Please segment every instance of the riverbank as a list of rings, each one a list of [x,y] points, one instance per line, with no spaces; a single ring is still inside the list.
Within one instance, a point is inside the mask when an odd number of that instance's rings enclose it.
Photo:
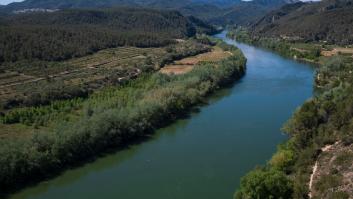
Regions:
[[[296,60],[297,61],[314,65],[320,65],[321,50],[327,46],[317,43],[308,43],[289,41],[283,39],[277,38],[271,38],[256,36],[251,36],[247,29],[241,28],[236,28],[230,30],[227,35],[229,38],[236,39],[237,41],[245,43],[270,50],[275,52],[279,54],[284,57]]]
[[[82,102],[78,100],[79,106],[73,106],[72,100],[60,102],[60,107],[44,106],[33,109],[22,109],[17,112],[12,112],[13,116],[20,117],[19,122],[30,119],[34,121],[41,118],[48,118],[48,121],[56,123],[53,128],[38,131],[28,138],[8,139],[1,139],[0,156],[0,181],[1,193],[5,194],[11,190],[15,190],[31,182],[35,182],[57,173],[100,154],[108,149],[117,148],[151,133],[189,111],[191,107],[202,102],[203,98],[220,88],[244,76],[246,59],[238,48],[220,43],[218,45],[225,50],[232,52],[232,56],[216,62],[205,62],[201,63],[188,73],[181,75],[166,75],[158,73],[147,74],[122,86],[106,89],[91,96]],[[50,121],[52,108],[76,108],[62,113],[64,117],[52,117],[56,118],[71,118],[60,120]],[[12,115],[3,115],[3,121],[8,116],[11,120]]]
[[[312,43],[295,43],[273,38],[253,38],[248,35],[245,30],[229,34],[232,38],[236,37],[244,42],[254,44],[261,47],[275,51],[284,56],[293,58],[306,59],[318,64],[315,80],[315,85],[320,91],[311,99],[306,102],[297,110],[289,121],[284,126],[283,130],[290,135],[290,139],[278,147],[278,152],[274,154],[268,164],[263,167],[250,172],[241,180],[241,185],[234,198],[266,198],[270,196],[274,197],[295,198],[307,198],[309,193],[310,177],[315,163],[320,153],[320,149],[337,141],[343,142],[348,146],[353,142],[351,129],[352,127],[353,110],[352,77],[353,61],[350,54],[338,54],[330,56],[325,56],[321,52],[330,47],[324,45]],[[335,191],[345,182],[336,180],[340,174],[332,171],[323,178],[317,180],[310,186],[317,190],[313,196],[323,196],[322,192],[329,190],[325,195],[325,198],[339,198],[353,196],[353,193],[343,190]],[[322,187],[322,181],[330,181]],[[275,181],[280,183],[270,183]]]
[[[99,198],[113,198],[120,197],[126,199],[147,198],[162,199],[174,197],[187,199],[202,198],[231,198],[235,188],[239,185],[240,178],[256,165],[264,164],[275,151],[278,144],[286,140],[287,136],[281,133],[280,127],[290,116],[294,109],[312,95],[312,83],[313,69],[308,65],[292,61],[270,52],[256,47],[237,43],[226,38],[224,33],[213,36],[225,41],[228,45],[236,45],[243,53],[247,60],[246,74],[239,81],[215,92],[211,95],[194,111],[186,117],[179,119],[167,126],[158,130],[146,140],[119,151],[113,152],[86,164],[66,171],[56,177],[26,188],[10,196],[11,199],[58,199],[65,198],[69,199],[82,198],[92,199]]]

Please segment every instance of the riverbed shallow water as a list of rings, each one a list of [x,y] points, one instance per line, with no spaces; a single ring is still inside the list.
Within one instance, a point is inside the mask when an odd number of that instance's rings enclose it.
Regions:
[[[199,111],[191,114],[189,118],[181,119],[168,126],[157,131],[152,138],[142,143],[131,146],[127,149],[105,156],[83,166],[65,172],[57,177],[22,190],[10,196],[11,199],[91,199],[95,198],[114,199],[207,199],[231,199],[235,190],[239,185],[240,178],[257,165],[264,165],[276,150],[276,146],[287,139],[286,135],[281,132],[280,128],[290,117],[297,107],[313,95],[313,68],[308,65],[289,60],[273,53],[256,47],[238,43],[225,37],[226,32],[214,36],[222,39],[228,43],[238,46],[243,52],[247,59],[247,72],[245,76],[231,87],[223,89],[217,92],[208,99],[208,104],[199,107]]]

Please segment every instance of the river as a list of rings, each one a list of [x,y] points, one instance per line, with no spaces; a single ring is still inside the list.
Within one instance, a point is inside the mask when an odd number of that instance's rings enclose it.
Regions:
[[[225,37],[225,32],[215,35],[230,44],[238,46],[243,52],[247,59],[247,74],[230,88],[222,89],[209,98],[208,104],[202,106],[188,118],[179,120],[165,128],[158,130],[152,138],[142,143],[134,145],[126,149],[98,159],[81,167],[66,171],[56,178],[46,181],[20,191],[9,198],[13,199],[91,199],[95,198],[114,199],[220,199],[231,199],[241,177],[257,165],[265,164],[276,150],[276,146],[288,138],[279,130],[299,105],[312,96],[313,89],[313,68],[307,65],[283,58],[271,52],[247,45],[238,43]]]

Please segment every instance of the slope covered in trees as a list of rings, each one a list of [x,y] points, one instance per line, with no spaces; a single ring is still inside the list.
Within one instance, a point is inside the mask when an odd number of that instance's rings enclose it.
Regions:
[[[198,31],[210,33],[215,32],[214,28],[195,18],[187,18],[175,11],[160,11],[148,9],[116,8],[117,9],[99,10],[67,10],[50,13],[34,13],[9,16],[2,20],[0,32],[0,62],[12,62],[20,60],[36,60],[56,61],[65,60],[74,57],[78,57],[92,53],[102,49],[120,46],[154,47],[166,45],[172,43],[173,39],[190,37],[195,35]]]
[[[213,23],[219,25],[237,24],[238,25],[249,25],[262,17],[268,12],[286,4],[297,2],[297,0],[255,0],[251,1],[231,0],[134,0],[130,1],[122,0],[102,0],[98,1],[86,0],[64,0],[59,2],[51,0],[27,0],[23,2],[11,4],[0,9],[0,12],[11,13],[20,11],[25,12],[31,12],[31,9],[48,9],[53,10],[57,9],[80,8],[96,8],[120,6],[141,7],[178,10],[185,15],[191,15]]]
[[[252,30],[253,34],[269,37],[284,37],[292,39],[308,41],[325,41],[336,44],[353,44],[353,28],[352,24],[353,20],[353,0],[324,0],[320,2],[310,3],[299,3],[287,5],[268,14],[252,26]]]
[[[80,8],[100,8],[104,7],[125,6],[132,6],[136,7],[139,6],[143,7],[166,8],[178,8],[182,7],[186,5],[197,4],[206,4],[223,7],[230,7],[242,1],[240,0],[98,0],[100,1],[92,0],[63,0],[59,1],[53,0],[26,0],[26,1],[14,3],[11,4],[2,8],[3,12],[12,12],[18,10],[37,8],[52,9],[57,9]]]
[[[247,26],[254,23],[262,17],[269,12],[282,6],[286,4],[290,4],[296,2],[295,0],[256,0],[252,1],[235,1],[231,4],[227,4],[228,6],[215,5],[210,3],[206,4],[192,4],[179,8],[182,13],[186,15],[193,15],[198,17],[208,22],[215,24],[224,26],[229,25],[238,25]]]

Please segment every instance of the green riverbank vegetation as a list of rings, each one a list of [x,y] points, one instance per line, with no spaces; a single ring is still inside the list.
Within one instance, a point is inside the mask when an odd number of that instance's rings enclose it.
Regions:
[[[309,187],[310,178],[316,161],[321,153],[323,147],[339,142],[344,146],[352,149],[353,139],[353,134],[352,130],[353,124],[353,80],[352,76],[353,66],[353,59],[352,54],[338,52],[334,54],[321,53],[327,51],[333,51],[340,48],[336,46],[325,46],[324,44],[310,43],[298,43],[278,39],[260,38],[251,39],[243,30],[240,30],[241,36],[237,37],[237,33],[233,32],[229,34],[231,37],[241,38],[241,41],[253,44],[276,51],[285,56],[292,57],[294,52],[297,53],[298,49],[292,50],[299,47],[306,52],[300,54],[302,58],[309,59],[318,64],[315,81],[317,89],[317,94],[306,102],[297,110],[289,121],[284,125],[283,130],[290,136],[289,140],[278,147],[278,150],[267,164],[252,171],[242,178],[240,187],[235,194],[234,198],[238,199],[253,198],[293,198],[298,199],[309,198],[309,192],[315,192],[312,198],[348,198],[353,192],[348,188],[342,188],[345,183],[344,178],[341,174],[345,168],[347,171],[351,171],[352,167],[344,167],[346,161],[334,161],[337,163],[336,168],[315,180],[311,189]],[[348,158],[353,157],[349,151],[342,155]]]
[[[329,46],[323,44],[317,43],[307,43],[299,42],[277,38],[270,38],[266,37],[254,36],[250,35],[250,34],[246,28],[237,27],[235,28],[231,28],[227,35],[230,38],[236,39],[237,41],[253,45],[270,50],[274,51],[285,57],[307,62],[314,63],[318,62],[321,54],[321,50]]]
[[[204,101],[205,97],[217,89],[242,77],[245,72],[245,66],[246,60],[240,50],[235,47],[218,42],[218,46],[227,51],[231,52],[232,56],[216,62],[201,62],[191,72],[180,75],[167,75],[156,72],[146,72],[133,80],[129,80],[120,85],[107,87],[91,94],[85,98],[77,98],[55,101],[47,105],[19,108],[15,108],[2,114],[0,118],[2,129],[29,129],[27,135],[13,136],[6,136],[0,139],[0,191],[4,194],[10,190],[16,189],[31,182],[35,182],[58,173],[64,169],[96,156],[109,149],[123,147],[135,140],[148,136],[156,129],[165,125],[188,112],[191,107]]]
[[[35,61],[27,60],[12,62],[7,62],[0,65],[0,112],[6,111],[13,108],[46,105],[55,100],[71,99],[79,97],[86,98],[89,94],[106,87],[118,85],[128,80],[133,79],[146,72],[154,71],[175,60],[209,51],[212,49],[209,45],[202,44],[195,39],[191,38],[162,47],[158,47],[140,48],[127,46],[107,49],[98,52],[84,57],[70,59],[65,61]]]

